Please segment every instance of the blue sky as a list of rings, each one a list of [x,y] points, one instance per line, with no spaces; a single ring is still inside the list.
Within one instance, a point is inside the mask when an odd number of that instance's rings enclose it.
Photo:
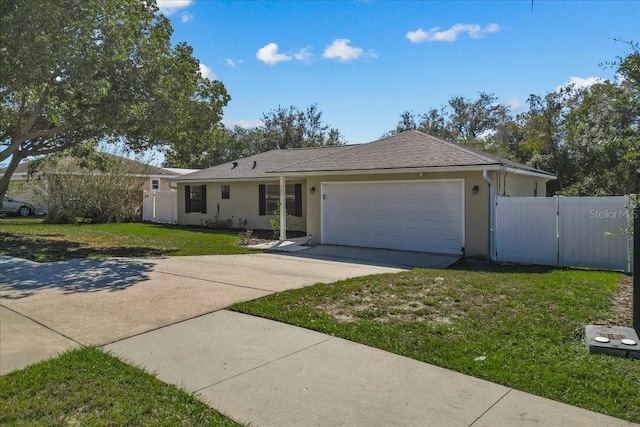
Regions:
[[[263,112],[292,105],[302,109],[318,102],[326,123],[340,130],[348,143],[368,142],[379,138],[384,132],[394,128],[401,113],[406,110],[421,113],[444,104],[453,95],[475,98],[480,91],[493,93],[516,113],[525,109],[529,93],[543,95],[572,80],[589,84],[595,77],[614,78],[613,71],[598,64],[629,52],[628,46],[613,39],[640,41],[640,1],[533,1],[503,1],[283,1],[277,2],[239,1],[173,0],[158,2],[160,8],[172,21],[175,42],[184,41],[191,45],[204,73],[223,82],[232,99],[224,111],[225,124],[248,126],[258,124]]]

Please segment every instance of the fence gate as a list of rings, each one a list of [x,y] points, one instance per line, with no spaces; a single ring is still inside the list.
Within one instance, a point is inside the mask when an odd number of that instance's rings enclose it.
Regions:
[[[146,221],[161,223],[177,223],[177,193],[174,191],[146,191],[145,189],[143,197],[143,220]]]
[[[496,207],[496,260],[501,261],[527,263],[556,266],[597,268],[619,270],[631,272],[630,259],[631,240],[628,231],[631,224],[631,200],[627,195],[614,197],[566,197],[538,198],[498,197]]]
[[[495,243],[498,261],[502,261],[548,265],[557,265],[557,234],[556,230],[557,222],[557,198],[515,197],[497,197]]]

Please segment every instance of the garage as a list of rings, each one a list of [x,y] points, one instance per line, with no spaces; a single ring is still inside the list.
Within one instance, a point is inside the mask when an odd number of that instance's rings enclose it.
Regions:
[[[464,246],[464,180],[392,181],[360,182],[334,182],[322,184],[321,225],[323,243],[330,244],[368,247],[453,254],[461,254]]]

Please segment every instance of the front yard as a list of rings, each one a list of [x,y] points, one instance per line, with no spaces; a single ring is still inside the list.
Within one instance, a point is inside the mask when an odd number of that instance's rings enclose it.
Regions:
[[[0,218],[0,254],[29,259],[40,262],[48,262],[79,258],[124,257],[143,256],[169,256],[235,254],[251,253],[252,250],[236,245],[240,238],[236,232],[215,231],[203,228],[187,227],[145,223],[107,224],[73,224],[69,225],[45,224],[40,218]]]
[[[631,279],[619,273],[588,270],[572,270],[541,267],[500,266],[466,263],[444,270],[421,270],[365,277],[293,290],[232,306],[233,310],[277,320],[316,330],[549,398],[631,421],[640,422],[640,361],[601,355],[589,355],[583,340],[584,325],[591,323],[607,323],[631,327]],[[148,425],[166,425],[172,419],[178,425],[225,425],[228,421],[207,412],[189,396],[176,394],[171,387],[158,382],[146,389],[153,382],[143,373],[111,359],[94,348],[70,353],[0,378],[0,425],[44,424],[71,423],[133,424],[150,414],[158,417]],[[0,219],[0,255],[11,255],[43,262],[88,257],[250,253],[249,249],[234,244],[240,239],[237,234],[190,228],[149,224],[75,225],[48,225],[37,219],[6,219]],[[142,404],[138,410],[130,404],[148,393],[150,405]],[[113,390],[122,390],[111,400],[105,398]],[[154,407],[161,402],[170,402],[168,407]]]
[[[640,422],[640,361],[601,355],[589,355],[583,340],[584,326],[589,323],[611,323],[631,327],[631,279],[620,274],[610,272],[510,266],[478,267],[467,265],[445,270],[416,270],[408,272],[365,277],[293,290],[233,306],[233,310],[290,323],[382,349],[538,395],[631,421]]]

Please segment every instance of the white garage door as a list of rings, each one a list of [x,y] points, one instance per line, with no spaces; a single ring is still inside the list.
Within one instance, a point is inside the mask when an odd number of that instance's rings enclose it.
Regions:
[[[464,243],[464,221],[463,180],[422,181],[322,183],[322,242],[328,244],[346,245],[454,254],[460,254]]]

